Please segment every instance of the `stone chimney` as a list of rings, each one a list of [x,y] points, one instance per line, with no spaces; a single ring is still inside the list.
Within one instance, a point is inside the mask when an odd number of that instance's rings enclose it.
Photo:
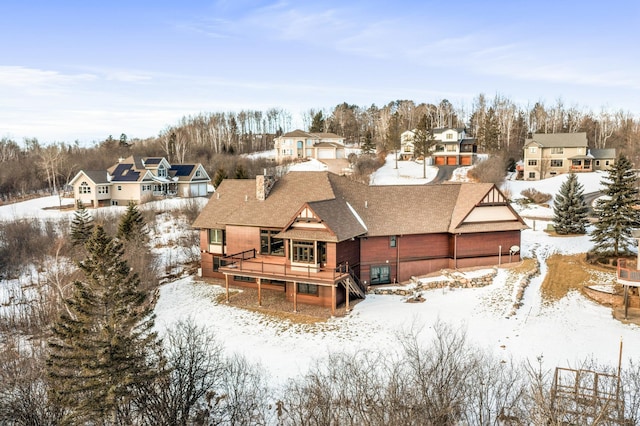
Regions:
[[[257,200],[264,201],[268,196],[271,190],[275,183],[275,177],[266,175],[266,169],[265,174],[256,176],[256,196]]]

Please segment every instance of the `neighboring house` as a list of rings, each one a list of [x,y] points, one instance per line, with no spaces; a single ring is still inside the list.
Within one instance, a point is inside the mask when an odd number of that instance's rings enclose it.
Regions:
[[[557,175],[572,172],[590,172],[598,170],[607,170],[614,164],[616,155],[615,149],[589,149],[585,132],[573,133],[535,134],[531,138],[526,139],[524,147],[524,164],[523,179],[528,180],[536,180],[548,178]]]
[[[521,230],[528,228],[495,185],[466,183],[434,185],[411,185],[369,186],[329,172],[290,172],[278,180],[260,175],[254,180],[224,180],[193,224],[200,232],[201,268],[202,276],[225,278],[227,288],[231,284],[261,288],[280,289],[296,305],[297,301],[333,308],[348,300],[349,295],[363,297],[366,286],[404,281],[445,268],[451,268],[493,265],[508,257],[517,262],[520,256],[513,248],[520,245]]]
[[[82,170],[68,183],[73,187],[75,199],[81,201],[84,205],[96,207],[106,205],[126,205],[131,201],[139,203],[154,197],[165,196],[193,197],[207,195],[207,187],[211,180],[201,164],[177,164],[171,165],[164,157],[146,157],[132,156],[125,159],[120,159],[119,162],[105,171],[88,171]]]
[[[345,151],[344,138],[332,133],[310,133],[300,130],[294,130],[274,139],[274,145],[276,153],[276,161],[281,162],[286,160],[309,159],[323,160],[342,159],[346,158]]]
[[[399,160],[405,161],[412,160],[414,157],[415,147],[414,142],[416,134],[416,129],[412,130],[407,130],[401,134],[401,146],[399,156]]]
[[[477,151],[477,143],[476,139],[467,137],[465,128],[452,128],[445,127],[433,129],[433,135],[434,139],[431,151],[431,155],[434,165],[470,165],[474,164]],[[414,158],[416,129],[404,131],[401,135],[401,146],[399,155],[402,160],[409,160]]]

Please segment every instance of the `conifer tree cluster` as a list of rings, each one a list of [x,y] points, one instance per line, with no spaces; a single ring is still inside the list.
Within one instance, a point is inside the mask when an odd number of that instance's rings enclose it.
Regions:
[[[634,244],[631,233],[632,229],[639,226],[640,220],[640,211],[636,209],[638,202],[637,176],[632,169],[632,164],[624,155],[620,155],[612,169],[607,172],[607,176],[601,182],[605,187],[604,196],[597,201],[595,210],[598,218],[591,236],[595,253],[617,256],[628,254],[630,245]]]
[[[160,355],[159,340],[152,330],[154,321],[147,293],[143,291],[138,274],[133,272],[125,258],[125,250],[123,243],[136,229],[144,227],[144,222],[133,204],[122,218],[118,232],[123,238],[109,237],[102,226],[96,226],[84,244],[86,257],[77,264],[84,275],[84,279],[73,282],[73,294],[65,301],[66,307],[52,328],[52,337],[49,342],[49,357],[47,363],[47,371],[51,380],[50,399],[55,405],[63,408],[66,415],[64,421],[74,424],[127,424],[129,414],[135,405],[133,396],[137,395],[137,390],[147,388],[160,371],[152,361]],[[84,235],[80,230],[84,228],[78,224],[78,236]],[[77,217],[85,217],[80,212]]]
[[[556,195],[554,203],[554,217],[553,224],[556,232],[561,235],[574,234],[585,234],[588,223],[588,207],[584,198],[584,190],[575,173],[570,173],[559,189],[559,193]]]

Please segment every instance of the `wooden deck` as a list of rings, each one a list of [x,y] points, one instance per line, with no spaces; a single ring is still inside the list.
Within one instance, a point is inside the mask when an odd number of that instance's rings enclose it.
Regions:
[[[637,270],[635,264],[631,264],[627,259],[619,259],[617,266],[617,282],[623,285],[636,287],[640,287],[640,270]]]
[[[293,266],[283,258],[281,262],[277,262],[270,258],[263,258],[254,254],[247,256],[246,254],[240,253],[241,254],[230,256],[225,259],[225,265],[220,267],[219,271],[225,274],[256,278],[305,283],[327,286],[335,286],[340,282],[350,276],[348,267],[330,268],[320,268],[315,265],[310,265],[306,267],[300,266]]]

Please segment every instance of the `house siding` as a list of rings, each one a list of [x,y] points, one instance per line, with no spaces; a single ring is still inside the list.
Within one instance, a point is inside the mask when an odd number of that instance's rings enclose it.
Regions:
[[[499,253],[503,256],[508,256],[511,247],[520,245],[520,231],[509,231],[507,232],[479,233],[475,234],[463,234],[450,237],[451,249],[450,256],[457,259],[459,262],[466,258],[479,258],[495,256],[497,258]]]
[[[260,243],[260,229],[256,227],[230,226],[226,226],[226,233],[227,251],[230,255],[253,249],[259,251]]]
[[[371,283],[370,266],[389,265],[391,269],[391,282],[409,280],[412,275],[430,273],[448,265],[449,249],[449,234],[421,234],[417,235],[396,236],[396,247],[390,247],[390,236],[372,237],[361,240],[361,257],[360,266],[361,280]],[[398,259],[401,266],[398,272]]]

